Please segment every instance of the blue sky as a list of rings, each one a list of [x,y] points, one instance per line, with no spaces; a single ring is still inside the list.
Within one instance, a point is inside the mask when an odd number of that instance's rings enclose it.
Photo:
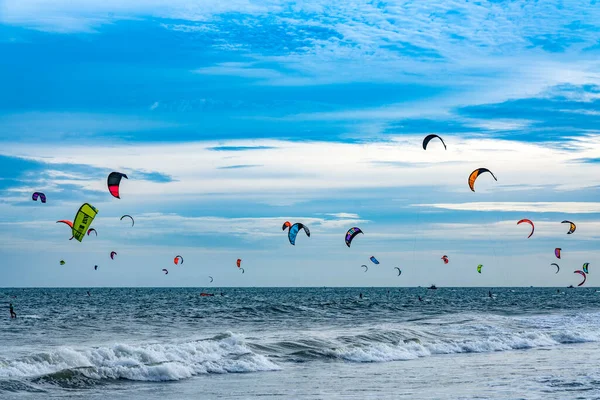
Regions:
[[[414,2],[158,1],[132,1],[0,0],[0,190],[0,286],[208,286],[209,274],[222,286],[424,286],[433,283],[442,286],[564,286],[578,282],[572,271],[590,261],[589,284],[596,285],[593,267],[600,262],[600,32],[600,6],[594,1],[566,5],[561,2],[477,1]],[[94,224],[99,237],[86,237],[82,243],[69,241],[69,230],[55,220],[72,218],[83,201],[100,209]],[[312,233],[290,246],[280,224],[286,220],[306,223]],[[106,191],[106,177],[112,170],[126,173],[120,201]],[[490,168],[499,180],[483,175],[472,193],[466,184],[469,173],[480,166]],[[343,241],[345,231],[357,225],[365,231],[348,250]],[[443,136],[449,149],[434,141],[424,152],[420,141],[430,132]],[[537,223],[535,235],[527,240],[528,228],[515,223],[525,217]],[[554,247],[563,247],[560,275],[552,267]],[[374,254],[382,263],[365,273],[360,267]],[[36,190],[47,194],[48,204],[33,203],[29,197]],[[564,218],[577,222],[577,233],[567,236]],[[125,213],[136,217],[134,229],[118,219]],[[246,273],[241,276],[234,263],[242,257]],[[176,254],[184,255],[184,266],[175,266],[172,261]],[[439,257],[448,254],[451,263],[444,266]],[[485,264],[481,276],[474,271],[479,263]],[[400,278],[394,277],[396,265],[404,271]],[[109,259],[110,250],[119,252],[115,261]]]

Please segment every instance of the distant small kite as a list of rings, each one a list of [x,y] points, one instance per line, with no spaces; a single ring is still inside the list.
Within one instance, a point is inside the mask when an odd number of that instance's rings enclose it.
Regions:
[[[576,228],[576,226],[573,222],[566,220],[565,220],[560,223],[566,223],[570,224],[569,227],[569,232],[568,230],[567,234],[571,234],[575,232]]]
[[[353,240],[356,235],[360,234],[364,234],[360,228],[356,227],[351,227],[347,232],[345,236],[345,242],[348,247],[350,247]]]
[[[496,182],[498,180],[497,179],[493,173],[489,170],[486,168],[479,168],[475,170],[469,175],[468,184],[470,188],[473,192],[475,192],[474,185],[477,178],[482,174],[486,172],[490,173]]]
[[[380,264],[380,262],[373,256],[371,256],[370,259],[370,261],[374,263],[375,264]]]
[[[531,225],[531,232],[528,237],[529,238],[533,235],[535,228],[534,224],[531,220],[527,219],[521,219],[521,220],[517,222],[517,226],[518,225],[522,223],[527,223]]]
[[[426,150],[429,143],[433,138],[437,138],[441,141],[444,146],[445,149],[448,149],[447,148],[442,138],[439,136],[435,134],[430,134],[425,137],[422,144],[423,148],[423,150]]]
[[[46,203],[46,196],[44,193],[38,192],[34,192],[32,195],[32,199],[33,201],[37,201],[38,199],[39,198],[42,203]]]
[[[108,176],[107,180],[107,184],[109,191],[113,197],[120,199],[120,196],[119,191],[121,179],[124,177],[124,178],[128,179],[127,175],[124,174],[119,172],[111,172]]]

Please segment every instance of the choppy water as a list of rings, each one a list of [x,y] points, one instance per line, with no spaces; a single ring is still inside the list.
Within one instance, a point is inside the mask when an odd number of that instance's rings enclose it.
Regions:
[[[593,288],[537,288],[492,289],[495,298],[489,298],[487,288],[400,289],[396,288],[210,289],[215,297],[200,297],[201,289],[122,289],[93,289],[89,297],[84,289],[0,289],[0,294],[6,303],[5,315],[0,320],[0,398],[126,398],[130,399],[249,398],[264,396],[275,398],[590,398],[600,397],[600,372],[597,361],[600,357],[600,294]],[[18,319],[9,319],[8,302],[14,303]]]

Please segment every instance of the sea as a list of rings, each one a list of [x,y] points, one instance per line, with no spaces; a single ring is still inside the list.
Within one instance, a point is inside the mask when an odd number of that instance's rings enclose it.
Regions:
[[[0,289],[5,308],[0,318],[0,399],[258,399],[600,399],[600,292],[595,288],[391,288],[22,288]],[[10,319],[8,304],[14,304],[17,319]]]

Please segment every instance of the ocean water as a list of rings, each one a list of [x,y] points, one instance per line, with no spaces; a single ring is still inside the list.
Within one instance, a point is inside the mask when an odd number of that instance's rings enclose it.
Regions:
[[[584,399],[600,397],[600,293],[594,288],[493,288],[494,298],[488,298],[488,288],[306,288],[210,288],[215,297],[200,297],[201,289],[109,288],[105,289],[81,289],[0,289],[6,308],[0,320],[0,399],[57,398],[108,399],[238,399],[263,397],[305,399]],[[9,319],[8,302],[14,303],[18,319]]]

